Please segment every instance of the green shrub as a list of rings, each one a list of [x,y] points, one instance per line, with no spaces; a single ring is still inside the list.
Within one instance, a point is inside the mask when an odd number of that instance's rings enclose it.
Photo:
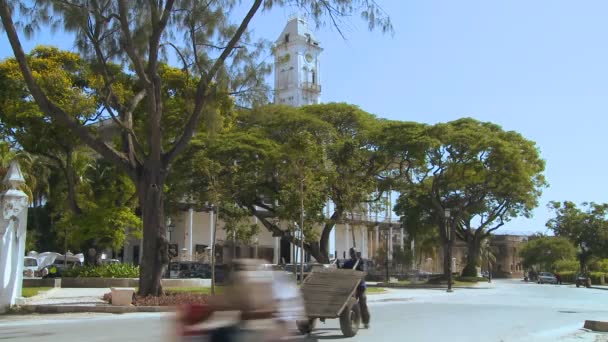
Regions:
[[[601,272],[590,272],[590,277],[593,285],[601,285],[605,284],[606,278],[608,278],[608,274]]]
[[[577,272],[575,271],[567,271],[563,272],[558,272],[561,278],[562,282],[567,283],[574,283],[576,282],[576,278]]]
[[[590,270],[598,272],[608,273],[608,259],[602,259],[594,262],[589,265],[590,269]]]
[[[569,271],[576,272],[579,268],[579,262],[576,260],[559,260],[555,262],[553,266],[554,266],[555,270],[561,274],[561,272],[565,272]]]
[[[62,276],[67,277],[79,277],[86,278],[84,277],[101,278],[139,278],[139,267],[129,264],[104,264],[106,265],[94,266],[88,266],[76,267],[63,272]]]

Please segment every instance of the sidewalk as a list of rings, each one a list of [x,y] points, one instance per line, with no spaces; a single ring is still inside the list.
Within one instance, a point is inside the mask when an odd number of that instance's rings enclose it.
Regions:
[[[390,283],[388,284],[380,282],[365,283],[370,287],[376,287],[396,289],[447,289],[447,284],[430,284],[426,283],[414,284],[408,284]],[[494,283],[482,282],[476,282],[478,283],[463,284],[453,285],[453,289],[490,289],[495,287]]]
[[[103,295],[110,292],[110,288],[54,288],[38,295],[27,299],[23,305],[20,305],[18,311],[28,313],[51,313],[55,314],[68,313],[111,313],[116,314],[140,312],[162,312],[173,311],[173,307],[153,306],[113,306],[102,300]]]
[[[69,305],[92,306],[100,304],[108,304],[102,300],[103,295],[110,292],[110,288],[55,288],[44,292],[36,296],[26,299],[25,305]]]

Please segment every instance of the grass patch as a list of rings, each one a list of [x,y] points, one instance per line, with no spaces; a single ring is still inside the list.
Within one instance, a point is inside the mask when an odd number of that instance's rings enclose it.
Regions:
[[[51,289],[51,287],[30,287],[26,288],[22,288],[22,296],[26,298],[29,298],[37,295],[41,292],[47,291]]]
[[[366,293],[369,294],[381,294],[386,292],[387,291],[385,288],[373,287],[369,287],[366,289]]]

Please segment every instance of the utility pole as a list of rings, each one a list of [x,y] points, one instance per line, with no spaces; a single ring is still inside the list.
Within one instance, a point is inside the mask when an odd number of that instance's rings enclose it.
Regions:
[[[300,268],[301,272],[300,277],[300,283],[302,283],[304,279],[304,177],[301,177],[300,188],[301,209],[300,218],[300,232],[301,230],[300,239],[300,251],[301,263]]]
[[[447,248],[448,270],[449,274],[448,275],[448,285],[447,292],[453,292],[452,287],[453,280],[452,259],[452,240],[453,236],[452,227],[450,219],[451,213],[450,209],[445,209],[444,211],[446,230],[447,244],[448,244]]]
[[[217,226],[217,222],[219,219],[219,204],[215,207],[216,213],[215,218],[213,222],[213,233],[211,251],[211,294],[215,295],[215,254],[216,240]],[[212,215],[214,208],[213,204],[211,207],[211,215]]]

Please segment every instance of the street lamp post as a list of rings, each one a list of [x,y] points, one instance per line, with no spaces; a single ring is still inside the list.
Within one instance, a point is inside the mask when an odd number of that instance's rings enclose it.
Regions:
[[[445,222],[447,242],[447,249],[448,271],[448,281],[447,292],[453,292],[452,287],[453,280],[452,259],[452,232],[450,220],[451,214],[451,210],[447,208],[444,211]]]
[[[169,242],[171,242],[171,235],[175,227],[175,226],[172,222],[170,217],[168,217],[166,221],[166,225],[168,234],[169,235],[168,238]]]

